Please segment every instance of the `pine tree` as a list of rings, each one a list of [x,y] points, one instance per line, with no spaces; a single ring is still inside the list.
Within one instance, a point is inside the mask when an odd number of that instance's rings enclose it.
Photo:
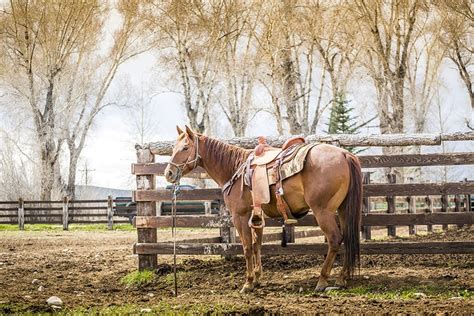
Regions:
[[[375,117],[365,122],[358,124],[357,119],[358,117],[351,115],[354,108],[349,106],[349,102],[343,93],[341,93],[336,95],[333,106],[332,106],[329,120],[327,134],[358,134],[360,129],[361,128],[366,125],[370,122],[375,119]],[[354,147],[343,147],[353,153],[359,153],[365,149],[357,149]]]

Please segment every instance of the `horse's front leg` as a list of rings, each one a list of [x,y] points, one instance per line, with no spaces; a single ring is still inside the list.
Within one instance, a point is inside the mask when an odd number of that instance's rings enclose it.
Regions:
[[[253,255],[252,234],[251,229],[248,224],[250,213],[247,213],[243,216],[233,213],[233,223],[239,234],[243,248],[244,255],[246,262],[246,281],[240,293],[245,293],[253,290],[254,286],[254,264]]]
[[[261,251],[263,236],[263,227],[261,228],[252,229],[253,237],[253,251],[255,268],[254,269],[255,277],[255,281],[254,283],[257,287],[259,284],[263,274],[263,272],[261,260]]]

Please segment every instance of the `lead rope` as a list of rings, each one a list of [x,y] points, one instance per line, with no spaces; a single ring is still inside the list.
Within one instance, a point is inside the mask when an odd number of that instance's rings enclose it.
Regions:
[[[174,286],[174,296],[176,297],[178,296],[177,287],[177,283],[176,262],[176,199],[180,192],[180,190],[179,179],[178,182],[173,185],[172,207],[172,227],[173,249],[173,264]]]

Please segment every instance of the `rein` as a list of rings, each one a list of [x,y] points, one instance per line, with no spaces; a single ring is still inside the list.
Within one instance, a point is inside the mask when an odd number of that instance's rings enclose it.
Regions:
[[[195,158],[192,160],[187,159],[184,163],[178,164],[171,161],[170,160],[169,164],[177,168],[177,181],[173,184],[172,205],[171,211],[172,219],[172,228],[173,250],[173,264],[174,286],[174,296],[177,297],[178,295],[177,283],[176,258],[176,203],[177,197],[180,192],[180,181],[183,174],[184,169],[190,164],[194,164],[193,169],[197,167],[198,160],[202,158],[199,154],[199,137],[195,137],[195,141],[196,145],[195,150]]]
[[[176,260],[176,204],[177,196],[178,196],[180,192],[180,188],[179,179],[178,182],[173,185],[172,207],[171,211],[172,215],[172,227],[173,249],[173,264],[174,286],[174,296],[176,297],[178,296],[177,287],[177,281]]]

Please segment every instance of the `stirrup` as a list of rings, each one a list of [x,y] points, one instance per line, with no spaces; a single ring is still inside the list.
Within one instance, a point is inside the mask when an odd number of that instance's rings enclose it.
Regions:
[[[298,220],[293,218],[287,218],[284,220],[284,224],[287,225],[294,225],[298,223]]]
[[[263,214],[263,210],[260,210],[260,214],[258,215],[255,214],[255,209],[253,209],[249,220],[248,223],[249,227],[252,228],[257,229],[265,227],[265,220]]]

